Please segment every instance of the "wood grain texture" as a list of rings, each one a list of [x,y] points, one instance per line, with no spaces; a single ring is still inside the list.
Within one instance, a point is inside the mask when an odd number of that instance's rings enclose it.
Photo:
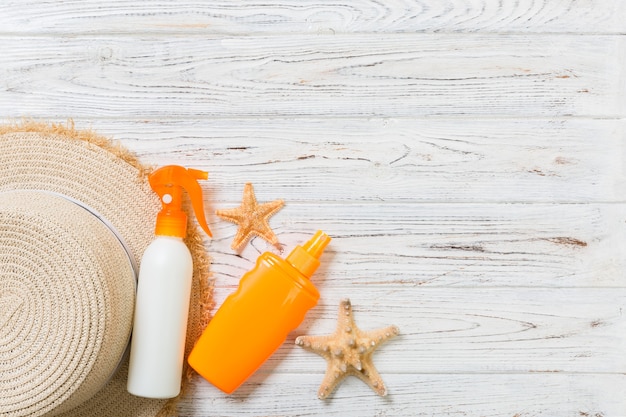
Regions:
[[[284,255],[320,228],[334,237],[314,278],[322,298],[303,323],[247,383],[228,397],[197,376],[178,409],[180,417],[219,416],[343,416],[626,417],[626,180],[626,2],[617,0],[456,0],[236,1],[9,0],[1,3],[0,24],[0,118],[30,117],[58,121],[73,117],[77,128],[93,127],[97,132],[116,138],[149,165],[180,164],[208,170],[211,177],[202,185],[214,239],[205,241],[210,257],[215,311],[263,251]],[[358,379],[347,379],[329,402],[318,401],[315,394],[325,369],[324,360],[293,345],[298,334],[327,334],[334,330],[339,299],[351,297],[357,322],[364,330],[397,324],[402,334],[386,344],[373,356],[391,395],[379,399]],[[259,202],[283,198],[287,205],[269,221],[280,239],[280,249],[254,238],[239,254],[229,248],[236,227],[215,217],[214,210],[238,205],[244,182],[253,182]]]
[[[284,198],[288,203],[305,202],[379,203],[438,202],[536,202],[543,203],[626,202],[626,182],[625,149],[626,120],[552,119],[523,120],[517,119],[414,119],[394,118],[372,119],[284,119],[231,118],[227,119],[167,120],[76,120],[77,125],[93,128],[120,141],[149,164],[160,165],[172,163],[192,165],[211,172],[210,180],[205,184],[210,202],[234,204],[241,198],[242,184],[254,180],[260,199]]]
[[[562,374],[556,373],[536,374],[476,374],[468,375],[396,374],[384,375],[385,383],[389,386],[390,394],[384,398],[373,396],[362,382],[354,378],[346,380],[331,399],[326,402],[318,401],[315,395],[323,374],[302,375],[282,374],[257,375],[232,396],[227,397],[205,382],[197,380],[191,395],[194,401],[185,402],[181,407],[181,415],[201,417],[251,416],[343,416],[350,415],[384,417],[445,416],[524,417],[556,416],[581,417],[597,417],[622,416],[626,405],[626,392],[622,389],[626,384],[625,375],[609,374]]]
[[[182,34],[201,33],[243,34],[277,32],[302,33],[346,33],[361,32],[382,33],[405,32],[493,32],[623,33],[626,29],[626,8],[621,0],[578,1],[574,0],[506,0],[502,1],[482,0],[349,0],[339,3],[327,0],[306,1],[288,0],[270,1],[240,0],[235,3],[228,1],[182,1],[172,2],[157,0],[128,2],[117,0],[102,2],[97,0],[53,2],[43,0],[3,1],[0,31],[16,33],[122,33],[149,32]]]
[[[363,291],[384,291],[389,285],[398,291],[411,293],[422,287],[538,287],[542,288],[623,287],[626,262],[623,255],[626,251],[626,205],[604,205],[474,204],[293,204],[287,203],[283,210],[273,217],[270,223],[284,248],[282,253],[260,239],[255,239],[240,253],[233,252],[229,246],[237,227],[209,215],[214,237],[208,244],[214,260],[212,269],[220,286],[233,286],[246,271],[252,268],[260,252],[269,251],[286,256],[292,248],[306,240],[318,228],[324,230],[334,238],[328,250],[328,266],[323,265],[317,282],[333,293],[344,293],[352,286],[365,286]]]
[[[10,117],[32,116],[49,118],[78,117],[110,117],[145,118],[313,116],[334,117],[503,116],[508,117],[624,117],[626,110],[626,83],[621,70],[625,61],[626,43],[622,37],[553,35],[534,37],[526,35],[360,35],[326,35],[254,36],[235,38],[192,36],[114,36],[20,37],[19,42],[9,36],[0,36],[0,65],[4,90],[0,98],[0,113]]]
[[[323,283],[318,284],[323,296],[320,303],[308,313],[306,319],[259,371],[263,374],[277,373],[323,374],[327,366],[323,359],[295,345],[295,337],[306,334],[323,335],[332,333],[336,329],[338,304],[342,297],[350,297],[353,306],[357,325],[364,331],[394,325],[400,329],[400,335],[384,344],[375,353],[374,362],[381,375],[392,373],[404,374],[515,373],[567,372],[572,373],[626,373],[626,356],[621,348],[626,347],[626,289],[504,288],[415,288],[408,291],[399,286],[374,287],[363,284],[356,284],[341,288]],[[215,293],[217,306],[235,288],[218,288]],[[324,281],[332,281],[334,274],[329,272]]]

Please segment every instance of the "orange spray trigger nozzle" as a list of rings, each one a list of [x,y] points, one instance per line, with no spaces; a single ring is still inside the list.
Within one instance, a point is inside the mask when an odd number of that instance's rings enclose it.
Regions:
[[[148,176],[150,185],[160,198],[162,205],[162,210],[158,213],[155,231],[156,235],[186,237],[187,217],[182,208],[182,189],[186,190],[190,198],[195,215],[201,227],[208,235],[212,236],[206,221],[202,193],[198,180],[205,180],[209,177],[207,172],[175,165],[160,167]]]

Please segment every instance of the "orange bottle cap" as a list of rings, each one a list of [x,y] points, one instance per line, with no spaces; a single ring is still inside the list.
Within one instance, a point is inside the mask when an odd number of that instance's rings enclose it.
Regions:
[[[329,236],[319,229],[314,236],[302,246],[297,246],[285,260],[297,269],[308,278],[310,278],[319,266],[320,262],[319,259],[325,248],[331,240]]]

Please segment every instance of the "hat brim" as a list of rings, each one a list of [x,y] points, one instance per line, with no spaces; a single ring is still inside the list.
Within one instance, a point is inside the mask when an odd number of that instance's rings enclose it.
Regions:
[[[71,122],[66,126],[29,122],[15,125],[0,126],[0,191],[25,190],[45,190],[61,194],[78,201],[93,209],[114,228],[124,241],[134,261],[138,265],[142,254],[154,237],[154,222],[161,205],[149,186],[146,176],[150,169],[142,165],[135,157],[122,147],[90,131],[77,131]],[[172,414],[177,399],[169,400],[157,400],[134,397],[126,391],[127,363],[127,358],[107,385],[88,401],[61,416],[65,417],[130,416],[152,417]],[[188,325],[186,355],[190,351],[208,321],[212,290],[208,279],[209,261],[199,230],[193,222],[189,222],[186,241],[192,254],[194,270]],[[192,372],[185,362],[182,396]]]

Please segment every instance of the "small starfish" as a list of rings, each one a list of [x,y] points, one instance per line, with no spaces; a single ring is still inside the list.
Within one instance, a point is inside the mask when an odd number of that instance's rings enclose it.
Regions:
[[[399,330],[395,325],[380,329],[368,331],[362,331],[355,324],[350,299],[343,299],[340,304],[337,328],[334,334],[323,336],[299,336],[294,343],[325,358],[327,362],[326,374],[318,391],[318,398],[323,399],[328,397],[345,377],[349,375],[354,375],[358,377],[374,390],[378,395],[385,396],[387,391],[381,377],[374,366],[371,357],[373,352],[385,341],[399,334]]]
[[[244,188],[242,204],[236,208],[221,210],[217,210],[216,213],[219,217],[237,224],[239,227],[231,245],[232,249],[237,250],[243,246],[253,234],[259,236],[275,246],[278,244],[278,239],[268,224],[268,219],[284,206],[284,200],[277,200],[265,203],[258,204],[254,192],[253,187],[251,183],[246,183]]]

